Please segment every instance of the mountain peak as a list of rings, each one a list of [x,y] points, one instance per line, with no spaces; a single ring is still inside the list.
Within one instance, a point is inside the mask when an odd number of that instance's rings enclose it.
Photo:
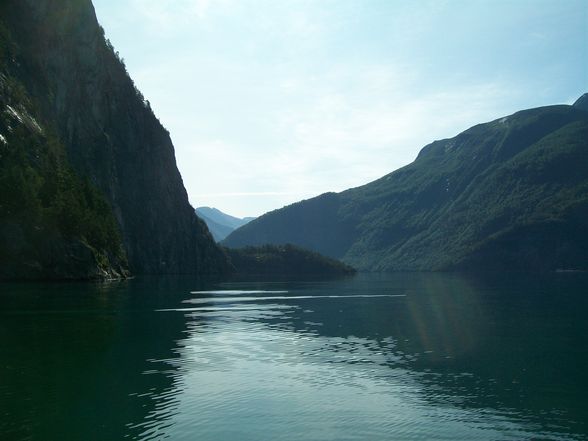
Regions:
[[[582,110],[588,111],[588,93],[584,93],[581,97],[577,99],[573,105],[573,106]]]
[[[214,207],[206,207],[202,206],[195,209],[196,214],[206,223],[211,233],[216,241],[220,241],[227,237],[231,232],[254,219],[255,218],[238,218],[227,214]]]

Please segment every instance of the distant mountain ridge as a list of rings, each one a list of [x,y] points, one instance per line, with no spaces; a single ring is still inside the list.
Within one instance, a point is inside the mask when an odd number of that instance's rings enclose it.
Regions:
[[[339,193],[328,193],[270,212],[235,231],[224,240],[223,245],[234,247],[292,243],[342,260],[358,269],[367,271],[480,269],[485,270],[533,270],[588,269],[588,129],[587,95],[583,95],[574,106],[560,105],[525,110],[491,122],[474,126],[453,138],[433,142],[423,148],[414,162],[371,183]]]
[[[246,224],[256,218],[252,217],[238,218],[227,214],[215,208],[209,207],[199,207],[195,209],[196,214],[206,223],[215,241],[220,242],[236,229]]]

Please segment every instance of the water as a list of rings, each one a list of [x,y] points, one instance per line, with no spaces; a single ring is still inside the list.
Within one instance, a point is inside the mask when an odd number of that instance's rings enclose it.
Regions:
[[[107,284],[0,284],[0,440],[11,440],[343,440],[588,440],[588,320],[588,274],[461,276],[453,274],[368,275],[331,282],[241,282],[209,283],[188,278],[144,278]]]

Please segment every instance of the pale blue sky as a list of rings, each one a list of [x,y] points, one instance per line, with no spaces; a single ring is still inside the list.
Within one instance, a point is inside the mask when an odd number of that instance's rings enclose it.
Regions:
[[[571,103],[588,89],[588,0],[399,1],[386,0],[93,0],[99,20],[124,60],[131,75],[173,138],[178,165],[193,206],[211,205],[236,216],[253,216],[328,191],[339,191],[367,183],[412,161],[423,146],[436,139],[451,137],[477,123],[491,120],[524,108],[560,103]]]

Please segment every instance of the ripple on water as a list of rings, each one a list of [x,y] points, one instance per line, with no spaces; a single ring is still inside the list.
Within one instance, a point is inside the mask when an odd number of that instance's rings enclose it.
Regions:
[[[425,350],[420,353],[406,351],[407,339],[384,334],[378,338],[336,334],[331,324],[314,320],[318,301],[334,302],[333,313],[345,313],[334,303],[342,299],[356,308],[362,307],[361,301],[402,302],[405,295],[295,295],[285,290],[216,290],[191,292],[197,296],[183,301],[193,307],[161,309],[160,313],[182,313],[188,320],[186,337],[177,342],[177,358],[152,361],[168,367],[153,370],[173,378],[174,388],[167,395],[155,397],[160,403],[150,417],[135,427],[144,429],[140,439],[178,439],[221,440],[225,439],[254,440],[334,440],[429,440],[485,440],[502,439],[525,440],[535,437],[544,429],[539,425],[527,422],[524,417],[513,410],[470,406],[468,394],[488,393],[493,388],[469,372],[448,373],[427,368],[414,369],[413,364],[436,360],[434,350]],[[581,439],[567,436],[553,427],[549,435],[556,439]],[[381,303],[383,309],[391,303]]]

